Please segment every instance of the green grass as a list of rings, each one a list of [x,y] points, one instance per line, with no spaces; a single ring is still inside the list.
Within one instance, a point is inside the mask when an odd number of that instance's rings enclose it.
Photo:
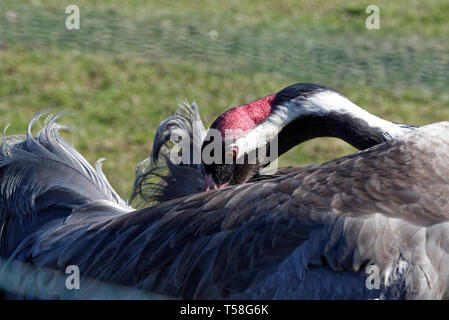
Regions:
[[[375,114],[393,121],[415,124],[422,124],[449,119],[449,92],[446,88],[449,78],[449,4],[445,1],[378,1],[381,12],[381,31],[366,30],[364,26],[366,2],[318,1],[243,2],[187,1],[59,1],[37,0],[26,2],[4,0],[0,5],[0,127],[13,123],[7,133],[23,133],[30,118],[41,109],[70,110],[72,115],[61,120],[75,129],[64,136],[92,163],[100,157],[105,157],[104,170],[116,190],[125,198],[130,195],[136,164],[150,154],[154,130],[185,99],[197,101],[207,126],[226,109],[275,92],[292,83],[312,81],[335,87],[356,103]],[[335,139],[316,139],[300,146],[281,157],[281,165],[322,162],[355,151],[349,145]],[[81,9],[81,30],[69,31],[64,28],[65,6],[76,3]]]

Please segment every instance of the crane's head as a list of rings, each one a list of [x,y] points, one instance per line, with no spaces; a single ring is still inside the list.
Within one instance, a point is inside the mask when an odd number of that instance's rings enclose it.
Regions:
[[[206,173],[205,189],[212,189],[224,187],[228,185],[244,183],[250,179],[264,166],[270,162],[267,158],[267,146],[270,146],[270,139],[267,140],[265,136],[259,134],[247,135],[251,132],[271,114],[272,108],[276,95],[270,95],[250,103],[233,108],[225,112],[215,120],[208,131],[202,146],[202,160]]]
[[[355,105],[340,93],[333,89],[322,85],[310,83],[298,83],[287,87],[278,92],[247,104],[232,108],[221,115],[214,121],[205,138],[202,145],[202,160],[206,173],[205,189],[224,187],[228,185],[244,183],[254,177],[260,170],[279,156],[301,142],[320,136],[333,136],[342,138],[360,149],[366,148],[383,141],[383,138],[373,139],[381,130],[374,130],[372,134],[360,135],[355,132],[359,127],[361,132],[366,132],[369,122],[380,123],[377,119]],[[392,126],[394,131],[397,126]]]

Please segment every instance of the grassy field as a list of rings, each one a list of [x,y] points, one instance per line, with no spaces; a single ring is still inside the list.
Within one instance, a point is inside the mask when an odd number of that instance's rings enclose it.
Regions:
[[[64,136],[92,163],[100,157],[105,157],[104,170],[116,190],[125,198],[129,197],[137,163],[150,154],[155,129],[183,100],[197,101],[207,126],[226,109],[275,92],[294,82],[317,82],[336,88],[357,104],[386,119],[418,125],[449,119],[449,2],[445,0],[419,1],[315,1],[232,1],[228,2],[208,1],[78,1],[35,0],[31,1],[1,0],[0,5],[0,128],[12,122],[7,134],[23,133],[30,118],[41,109],[70,110],[72,115],[61,120],[75,129]],[[353,152],[353,148],[342,142],[331,138],[311,140],[281,157],[281,165],[321,162]],[[65,27],[65,7],[74,4],[78,5],[81,13],[81,29],[69,31]],[[365,8],[370,3],[380,7],[381,30],[365,29]]]

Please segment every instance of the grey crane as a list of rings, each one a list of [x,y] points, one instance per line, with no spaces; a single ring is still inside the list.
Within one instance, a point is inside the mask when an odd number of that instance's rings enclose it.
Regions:
[[[0,248],[2,257],[53,270],[62,270],[68,265],[77,265],[85,277],[175,297],[190,298],[251,298],[255,299],[316,298],[448,298],[448,228],[449,164],[448,159],[449,123],[440,123],[418,128],[384,122],[367,122],[369,126],[384,134],[383,140],[363,151],[325,163],[311,166],[261,180],[176,198],[141,210],[133,210],[116,195],[98,165],[96,171],[69,145],[59,136],[55,117],[51,117],[36,138],[29,134],[23,140],[13,136],[4,138],[0,160],[1,232]],[[51,277],[36,279],[25,271],[20,279],[11,279],[11,287],[30,296],[56,296],[65,290],[62,283],[53,283]],[[258,125],[277,125],[278,135],[289,125],[266,118],[244,132],[245,138],[257,129]],[[369,267],[373,267],[379,279],[374,286],[367,285]],[[86,283],[80,291],[95,292],[95,286]],[[221,177],[211,167],[209,172],[215,180]],[[270,111],[277,117],[277,104],[273,104]],[[281,100],[280,106],[298,106]]]

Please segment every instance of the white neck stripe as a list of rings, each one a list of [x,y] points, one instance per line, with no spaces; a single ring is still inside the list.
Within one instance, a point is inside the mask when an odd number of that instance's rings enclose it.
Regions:
[[[240,154],[247,153],[265,145],[267,141],[274,137],[287,125],[296,119],[308,115],[326,115],[332,112],[343,114],[347,117],[363,120],[372,128],[382,133],[387,141],[410,131],[410,129],[380,118],[372,114],[361,108],[343,96],[335,92],[329,91],[322,91],[300,101],[291,100],[279,105],[275,106],[271,114],[261,123],[245,135],[237,139],[236,143],[240,149]]]

